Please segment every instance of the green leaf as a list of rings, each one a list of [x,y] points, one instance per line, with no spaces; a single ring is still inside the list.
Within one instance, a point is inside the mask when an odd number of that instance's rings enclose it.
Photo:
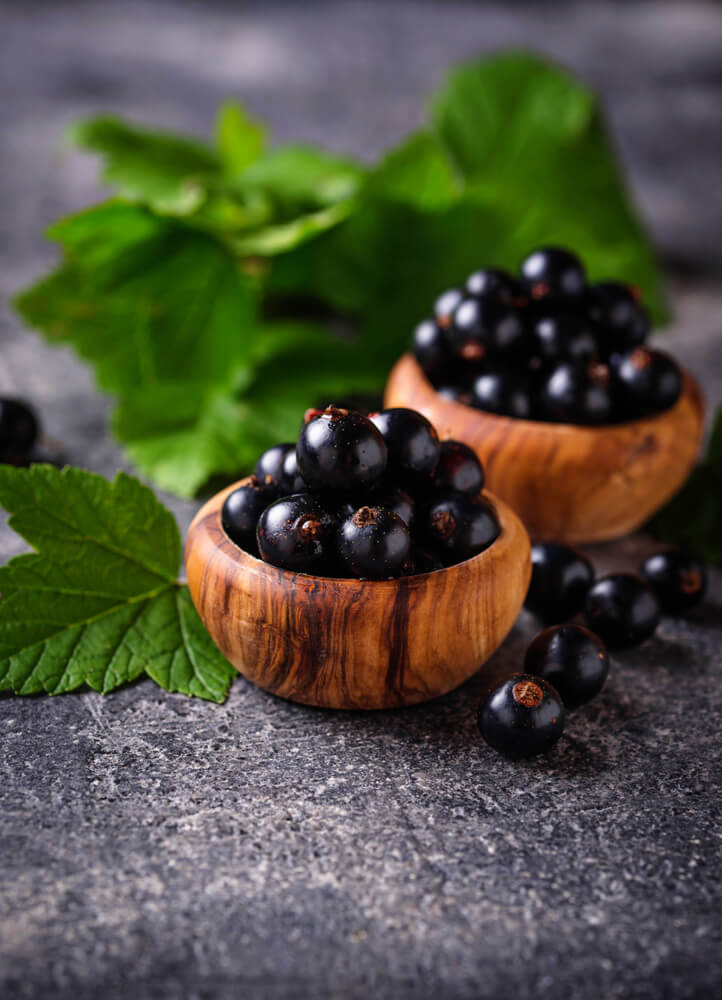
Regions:
[[[455,166],[466,180],[467,190],[495,205],[514,238],[512,256],[501,261],[491,247],[481,246],[484,262],[517,265],[521,257],[537,244],[561,243],[572,246],[585,262],[592,279],[621,278],[638,286],[658,322],[666,316],[660,277],[650,247],[630,201],[594,94],[564,70],[534,55],[521,52],[500,54],[456,69],[431,104],[432,126]]]
[[[376,359],[365,358],[358,344],[339,341],[322,328],[307,324],[277,323],[259,328],[255,355],[243,378],[239,378],[233,391],[176,382],[162,384],[143,394],[132,393],[121,398],[114,419],[114,431],[138,469],[161,487],[180,496],[191,497],[213,476],[224,476],[231,480],[251,471],[260,453],[279,440],[296,439],[305,409],[312,404],[327,403],[353,392],[376,390],[383,384],[384,369]]]
[[[212,238],[171,220],[158,218],[139,206],[112,202],[58,223],[51,233],[63,243],[69,262],[17,298],[15,304],[23,317],[53,342],[68,344],[95,367],[99,384],[108,391],[134,391],[173,379],[225,386],[252,352],[252,332],[255,312],[253,294],[236,258]]]
[[[185,215],[194,211],[204,199],[206,179],[220,173],[220,162],[217,155],[210,147],[183,137],[134,126],[110,116],[100,116],[80,122],[70,130],[70,139],[79,147],[100,155],[104,158],[103,180],[115,186],[128,199],[146,202],[162,213]]]
[[[241,105],[234,102],[226,102],[219,110],[216,126],[217,143],[222,163],[227,174],[234,176],[240,175],[248,166],[258,160],[264,151],[267,143],[267,128],[249,117]]]
[[[710,562],[722,566],[722,460],[722,405],[717,409],[705,458],[692,473],[684,487],[650,523],[649,528],[654,535],[665,541],[688,548]]]
[[[352,197],[357,191],[365,173],[360,166],[347,159],[305,146],[285,146],[272,151],[249,167],[242,175],[241,182],[244,189],[262,191],[272,198],[281,210],[282,217],[287,220],[297,215],[334,205]]]
[[[16,557],[0,570],[0,689],[22,694],[67,692],[85,684],[103,693],[147,673],[168,690],[218,701],[225,699],[234,671],[210,640],[190,602],[187,589],[176,582],[182,544],[174,519],[148,488],[121,472],[112,483],[84,470],[37,465],[25,470],[0,465],[0,502],[10,514],[9,525],[36,550]]]
[[[424,210],[433,211],[449,207],[457,198],[463,186],[450,159],[437,139],[429,133],[421,132],[412,136],[398,148],[391,151],[370,175],[366,191]]]

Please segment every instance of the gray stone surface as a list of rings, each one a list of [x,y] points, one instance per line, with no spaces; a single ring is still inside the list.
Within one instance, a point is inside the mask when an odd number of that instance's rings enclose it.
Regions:
[[[710,998],[722,989],[719,775],[720,771],[722,584],[717,573],[706,605],[684,622],[665,620],[654,641],[616,658],[610,683],[598,701],[574,714],[561,744],[549,758],[515,766],[493,755],[476,736],[473,713],[486,677],[518,663],[535,624],[526,614],[482,676],[434,704],[399,712],[338,714],[286,705],[239,680],[224,707],[167,695],[146,681],[113,695],[0,700],[0,996],[31,998],[159,997],[594,998]],[[701,375],[711,401],[722,397],[719,321],[722,291],[713,274],[719,261],[722,7],[704,3],[572,4],[352,3],[197,5],[156,2],[3,4],[0,73],[0,293],[14,292],[54,259],[40,232],[55,217],[101,195],[92,161],[58,151],[57,132],[78,115],[103,109],[202,133],[222,97],[239,96],[271,123],[277,139],[306,139],[370,158],[419,122],[422,99],[453,61],[502,44],[535,44],[583,72],[605,95],[635,194],[668,261],[677,322],[666,343]],[[74,462],[110,474],[123,458],[106,433],[107,403],[94,392],[89,374],[71,355],[45,347],[6,311],[0,318],[0,387],[36,399],[50,432],[65,443]],[[651,543],[641,536],[593,551],[600,567],[633,566]],[[0,530],[1,557],[19,549],[11,532]],[[184,526],[194,505],[172,502]]]

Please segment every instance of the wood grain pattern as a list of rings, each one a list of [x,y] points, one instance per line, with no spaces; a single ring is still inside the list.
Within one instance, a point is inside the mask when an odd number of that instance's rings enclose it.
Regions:
[[[221,650],[242,674],[263,688],[285,698],[312,705],[348,709],[375,709],[413,704],[441,695],[462,683],[479,668],[509,633],[525,598],[531,571],[529,539],[520,521],[508,507],[490,495],[501,526],[500,536],[487,550],[471,560],[434,573],[386,581],[320,578],[277,569],[242,551],[226,537],[220,522],[221,507],[232,485],[209,500],[197,514],[189,530],[186,547],[186,567],[191,596],[204,624]]]
[[[436,427],[441,437],[462,440],[475,450],[485,467],[488,487],[519,514],[533,539],[561,539],[575,543],[601,541],[623,536],[643,525],[685,482],[694,464],[700,447],[704,418],[704,401],[700,387],[690,374],[684,373],[683,392],[674,407],[658,416],[597,428],[527,421],[489,414],[440,397],[410,354],[399,359],[386,382],[385,406],[406,406],[422,412]]]

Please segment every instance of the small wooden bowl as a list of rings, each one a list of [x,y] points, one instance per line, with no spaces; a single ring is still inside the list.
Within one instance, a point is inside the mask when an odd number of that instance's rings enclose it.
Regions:
[[[410,705],[447,693],[475,673],[508,634],[525,599],[531,572],[530,543],[521,521],[506,505],[489,495],[501,527],[500,535],[486,551],[463,563],[433,573],[381,581],[323,578],[281,570],[245,553],[229,540],[221,526],[221,508],[232,485],[209,500],[197,514],[189,529],[185,555],[190,594],[205,626],[223,653],[245,677],[276,695],[305,704],[343,709],[374,709]]]
[[[488,487],[519,514],[533,539],[560,539],[574,543],[602,541],[622,536],[640,527],[681,487],[693,467],[700,446],[704,417],[704,401],[700,387],[689,373],[683,372],[683,390],[675,406],[657,416],[599,428],[521,420],[485,413],[439,396],[412,355],[404,355],[391,371],[385,391],[385,406],[405,406],[420,411],[433,423],[442,438],[461,440],[473,448],[485,466]]]

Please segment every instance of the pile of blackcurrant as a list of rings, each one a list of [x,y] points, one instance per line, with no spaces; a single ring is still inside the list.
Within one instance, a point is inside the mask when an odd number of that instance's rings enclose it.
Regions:
[[[568,250],[550,247],[536,250],[524,259],[518,278],[500,269],[477,270],[467,278],[464,288],[446,290],[435,302],[433,318],[423,321],[414,331],[413,348],[417,361],[441,395],[487,412],[523,419],[596,426],[622,422],[662,412],[677,402],[683,382],[679,368],[669,356],[644,345],[649,329],[649,317],[635,290],[618,281],[588,284],[580,258]]]
[[[34,410],[24,401],[14,398],[0,397],[0,463],[21,466],[29,464],[33,457],[33,453],[39,436],[39,422]]]
[[[523,672],[506,677],[480,704],[477,719],[481,735],[496,750],[514,759],[548,751],[562,735],[567,711],[587,702],[601,691],[610,669],[607,648],[620,649],[638,644],[653,635],[662,613],[681,614],[701,601],[706,591],[706,567],[699,559],[677,548],[654,554],[643,563],[638,574],[616,573],[596,579],[591,563],[581,552],[560,542],[548,542],[532,546],[532,577],[525,606],[550,627],[538,634],[527,649]],[[583,611],[588,628],[568,621]]]
[[[435,571],[473,557],[493,543],[500,531],[494,510],[481,493],[485,472],[473,451],[461,442],[441,441],[429,420],[411,409],[394,408],[367,415],[352,409],[333,406],[308,412],[297,443],[277,444],[260,456],[253,475],[242,481],[223,503],[222,526],[237,546],[269,563],[288,570],[322,576],[382,579]]]

